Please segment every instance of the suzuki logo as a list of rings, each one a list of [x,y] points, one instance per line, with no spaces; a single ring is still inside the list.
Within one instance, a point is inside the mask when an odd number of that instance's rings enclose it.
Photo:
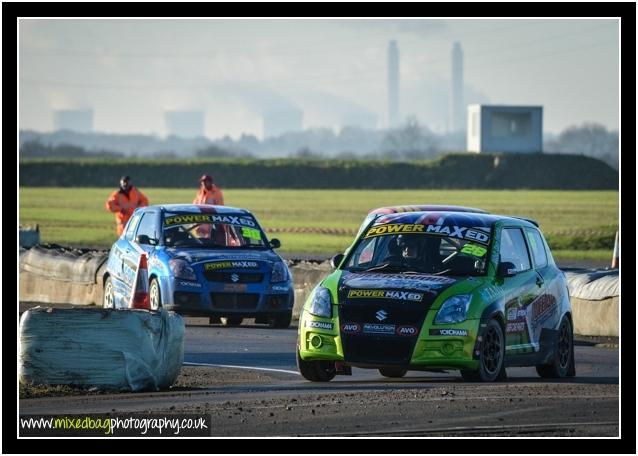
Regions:
[[[230,276],[230,277],[233,283],[234,282],[238,282],[240,278],[238,274],[234,273]]]
[[[375,314],[376,316],[376,318],[380,321],[382,321],[386,319],[388,314],[387,313],[385,310],[380,310]]]

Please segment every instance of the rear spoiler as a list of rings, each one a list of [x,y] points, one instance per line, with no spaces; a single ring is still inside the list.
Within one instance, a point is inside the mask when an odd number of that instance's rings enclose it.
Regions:
[[[528,222],[532,224],[537,227],[539,227],[539,223],[536,221],[532,219],[521,217],[513,216],[512,218],[523,220]]]

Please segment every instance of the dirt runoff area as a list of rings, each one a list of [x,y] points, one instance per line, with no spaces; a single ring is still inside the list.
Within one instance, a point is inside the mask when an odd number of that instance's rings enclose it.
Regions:
[[[168,391],[177,391],[209,388],[217,386],[224,386],[242,384],[270,384],[280,381],[281,375],[269,375],[263,372],[244,369],[216,368],[208,368],[188,366],[182,366],[180,373],[176,381]],[[23,399],[66,396],[99,395],[126,393],[118,391],[94,387],[83,387],[71,385],[49,385],[19,384],[19,398]]]
[[[60,387],[43,397],[34,386],[21,388],[20,413],[105,413],[115,417],[133,413],[164,413],[168,414],[199,413],[210,414],[212,423],[211,436],[508,436],[617,436],[619,416],[618,384],[584,384],[567,381],[553,383],[521,380],[492,384],[469,384],[458,381],[411,379],[407,378],[380,382],[334,382],[327,384],[311,384],[292,374],[234,369],[185,366],[174,386],[168,392],[118,393]],[[71,397],[50,397],[61,394]]]

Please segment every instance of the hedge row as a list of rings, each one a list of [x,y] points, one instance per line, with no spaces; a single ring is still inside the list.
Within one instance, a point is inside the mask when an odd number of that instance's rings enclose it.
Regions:
[[[19,174],[20,186],[95,187],[110,187],[122,175],[129,174],[140,187],[160,187],[191,188],[202,173],[212,174],[223,188],[280,188],[425,189],[618,189],[619,173],[603,162],[589,157],[569,155],[531,154],[450,154],[431,161],[399,162],[326,160],[320,161],[289,159],[265,160],[239,159],[164,161],[154,161],[135,159],[79,159],[73,160],[33,159],[20,161]]]

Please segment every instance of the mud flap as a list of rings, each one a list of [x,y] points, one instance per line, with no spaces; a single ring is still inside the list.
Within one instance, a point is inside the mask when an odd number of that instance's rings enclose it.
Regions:
[[[352,367],[343,363],[344,362],[336,361],[335,363],[336,375],[352,375]]]

